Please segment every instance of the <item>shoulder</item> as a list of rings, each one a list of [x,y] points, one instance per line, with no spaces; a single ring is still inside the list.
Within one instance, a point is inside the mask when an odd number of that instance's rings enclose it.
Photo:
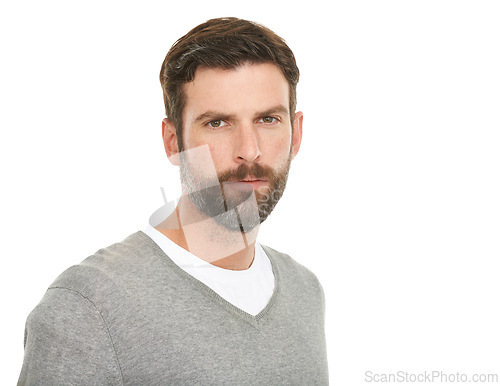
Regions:
[[[280,252],[270,247],[263,245],[261,245],[264,250],[271,260],[294,272],[299,275],[310,278],[312,280],[317,280],[316,276],[313,272],[303,265],[299,263],[294,259],[286,253]]]
[[[306,267],[298,262],[286,253],[280,252],[270,247],[260,244],[270,259],[273,265],[277,269],[284,280],[300,284],[306,287],[320,292],[321,297],[323,297],[323,289],[316,275]]]
[[[59,275],[54,282],[50,285],[49,290],[55,290],[59,289],[73,291],[90,300],[104,301],[111,297],[126,293],[126,289],[131,286],[133,281],[145,275],[147,270],[159,262],[159,254],[157,245],[143,233],[139,231],[132,234],[123,240],[100,249],[77,265],[72,266]]]

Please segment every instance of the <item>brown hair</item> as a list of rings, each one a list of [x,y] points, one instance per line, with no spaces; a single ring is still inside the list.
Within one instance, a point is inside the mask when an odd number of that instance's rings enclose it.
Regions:
[[[168,52],[162,65],[160,75],[160,80],[163,91],[166,115],[172,122],[176,128],[179,150],[183,151],[182,130],[182,113],[185,103],[185,97],[182,91],[182,85],[193,80],[196,70],[199,66],[230,69],[235,68],[245,63],[274,63],[281,69],[289,84],[289,102],[290,116],[293,129],[293,118],[296,106],[296,88],[299,78],[299,71],[293,53],[284,40],[268,28],[253,22],[236,18],[217,18],[208,21],[194,28],[176,42]]]

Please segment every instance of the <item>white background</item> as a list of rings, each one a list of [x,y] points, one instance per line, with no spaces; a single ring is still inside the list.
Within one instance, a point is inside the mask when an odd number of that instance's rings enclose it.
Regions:
[[[0,9],[1,60],[0,85],[1,244],[2,248],[1,291],[1,384],[15,384],[22,364],[24,320],[58,274],[102,247],[120,240],[146,225],[150,214],[163,204],[160,186],[174,199],[178,170],[169,164],[161,143],[162,96],[158,78],[159,68],[171,44],[194,26],[212,17],[235,16],[261,22],[285,38],[295,53],[301,72],[297,105],[305,113],[303,147],[293,164],[288,188],[276,210],[262,228],[260,242],[288,253],[313,271],[322,282],[327,298],[327,338],[331,383],[338,385],[364,385],[365,371],[381,372],[438,370],[463,373],[500,372],[499,260],[500,256],[500,115],[500,4],[496,1],[335,1],[331,2],[211,1],[195,3],[184,1],[46,1],[3,2]]]

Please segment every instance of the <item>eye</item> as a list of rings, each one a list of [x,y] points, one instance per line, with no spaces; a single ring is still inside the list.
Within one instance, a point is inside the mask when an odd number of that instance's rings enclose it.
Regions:
[[[213,120],[209,122],[208,121],[208,126],[212,128],[218,128],[229,125],[228,124],[228,123],[223,120]]]
[[[259,121],[266,124],[273,124],[278,122],[279,121],[278,118],[269,116],[268,116],[261,118]]]

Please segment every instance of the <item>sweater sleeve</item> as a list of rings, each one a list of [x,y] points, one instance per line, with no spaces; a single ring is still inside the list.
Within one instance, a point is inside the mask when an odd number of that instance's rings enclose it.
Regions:
[[[25,354],[18,385],[123,385],[122,377],[114,348],[107,328],[103,319],[93,303],[79,293],[65,288],[51,288],[47,292],[41,302],[31,313],[27,319],[25,333]]]

